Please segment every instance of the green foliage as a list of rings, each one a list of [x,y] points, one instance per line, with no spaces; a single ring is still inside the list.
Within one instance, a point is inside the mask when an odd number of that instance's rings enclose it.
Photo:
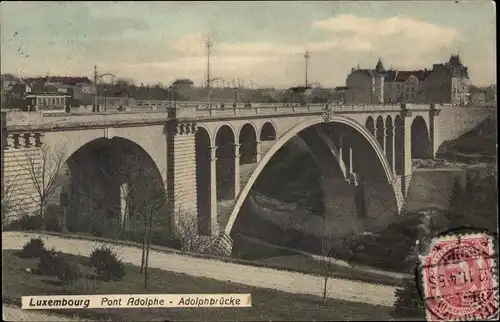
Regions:
[[[32,214],[24,214],[18,219],[13,220],[4,226],[4,231],[27,231],[40,230],[42,227],[42,220],[41,216]]]
[[[182,244],[181,240],[177,237],[170,235],[169,231],[162,229],[153,229],[151,232],[151,245],[163,246],[175,249],[182,249]],[[144,233],[142,230],[128,230],[121,233],[120,238],[122,239],[131,241],[139,243],[143,243]]]
[[[61,207],[57,205],[51,204],[49,205],[48,205],[44,215],[43,221],[44,229],[48,231],[61,232],[63,229],[63,213]]]
[[[418,290],[415,279],[409,278],[404,281],[404,286],[400,288],[396,289],[395,294],[396,299],[393,311],[390,313],[392,318],[397,319],[407,318],[408,319],[412,319],[416,318],[421,319],[425,319],[425,305],[421,299]]]
[[[417,232],[417,228],[421,221],[421,216],[417,214],[408,213],[401,215],[402,220],[392,223],[379,233],[375,234],[361,234],[354,237],[352,241],[352,248],[354,255],[351,260],[355,262],[390,270],[401,271],[406,271],[412,268],[408,263],[406,259],[412,247],[415,243]]]
[[[65,284],[70,284],[79,279],[82,275],[82,273],[78,264],[70,261],[63,260],[60,264],[55,270],[56,271],[56,275],[61,282]]]
[[[255,189],[261,193],[275,199],[285,202],[297,202],[297,200],[306,208],[315,213],[320,214],[324,213],[323,194],[320,182],[322,174],[314,159],[302,144],[300,143],[301,139],[293,140],[286,144],[275,154],[256,181],[255,185]]]
[[[463,227],[471,227],[491,231],[489,232],[496,233],[497,221],[497,212],[498,192],[497,179],[495,175],[491,173],[483,177],[475,176],[476,177],[468,176],[464,190],[456,183],[451,191],[449,196],[450,204],[449,210],[445,215],[454,225],[448,229]]]
[[[22,251],[20,253],[20,257],[27,258],[34,258],[42,256],[42,252],[43,253],[46,251],[44,241],[40,238],[31,238],[23,247]]]
[[[50,249],[51,250],[46,250],[40,254],[39,262],[38,262],[36,270],[39,274],[43,275],[54,276],[58,276],[58,269],[64,265],[65,258],[64,258],[62,253],[58,251],[54,248]]]
[[[108,246],[100,246],[92,251],[90,255],[90,264],[96,271],[98,276],[107,280],[122,280],[125,275],[125,270],[123,262],[119,259],[117,254]]]

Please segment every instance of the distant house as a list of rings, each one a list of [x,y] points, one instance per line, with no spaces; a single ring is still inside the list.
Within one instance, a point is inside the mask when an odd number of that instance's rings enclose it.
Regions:
[[[449,61],[445,63],[434,64],[430,73],[423,84],[423,96],[422,101],[426,102],[445,103],[450,103],[454,105],[466,105],[469,99],[469,91],[470,81],[468,73],[468,68],[462,64],[459,55],[451,55]]]
[[[41,92],[45,91],[39,87],[45,88],[45,87],[50,85],[56,87],[60,93],[64,93],[69,95],[77,99],[80,99],[86,96],[91,95],[95,95],[95,87],[92,81],[87,77],[77,77],[55,76],[45,76],[47,77],[42,77],[26,78],[25,81],[30,84],[37,87],[37,92]]]
[[[186,94],[191,91],[194,85],[194,83],[192,80],[186,79],[178,79],[174,81],[171,86],[174,88],[175,88],[176,93],[182,95]]]
[[[462,64],[458,55],[451,55],[449,62],[438,64],[434,64],[432,70],[425,69],[405,71],[391,69],[386,71],[380,57],[374,69],[368,69],[352,68],[346,79],[347,92],[345,96],[348,102],[366,104],[394,103],[398,102],[423,103],[439,103],[466,104],[469,96],[468,87],[470,83],[468,75],[467,67]]]
[[[36,110],[64,109],[65,108],[70,97],[62,93],[56,91],[54,92],[31,93],[26,96],[26,104],[29,106],[35,107]]]

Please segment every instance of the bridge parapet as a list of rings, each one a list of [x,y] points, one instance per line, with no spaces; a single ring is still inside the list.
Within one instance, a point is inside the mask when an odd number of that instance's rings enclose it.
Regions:
[[[297,105],[287,104],[261,104],[249,107],[228,107],[202,106],[198,104],[176,104],[172,107],[168,106],[138,107],[127,106],[125,111],[108,110],[104,112],[87,112],[80,109],[67,113],[63,110],[59,111],[15,112],[4,113],[6,118],[6,127],[11,128],[18,126],[25,128],[66,127],[89,125],[93,124],[102,126],[138,123],[162,121],[175,118],[191,119],[209,117],[252,117],[260,115],[271,115],[318,114],[327,111],[335,113],[362,113],[377,112],[414,111],[439,111],[436,105],[413,105],[409,104],[393,105],[344,105],[322,104]]]
[[[117,113],[113,112],[80,114],[78,113],[52,113],[30,112],[10,112],[1,114],[5,121],[5,125],[9,131],[36,129],[46,129],[48,130],[56,128],[72,127],[87,126],[85,127],[96,125],[103,126],[110,125],[118,125],[121,123],[132,124],[130,123],[152,122],[157,121],[159,122],[167,120],[167,116],[165,112],[123,112]]]

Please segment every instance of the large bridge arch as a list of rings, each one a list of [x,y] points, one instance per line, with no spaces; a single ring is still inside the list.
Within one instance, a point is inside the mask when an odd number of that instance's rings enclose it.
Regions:
[[[322,116],[318,117],[309,119],[298,124],[282,135],[265,155],[259,163],[245,186],[239,196],[232,211],[225,229],[225,234],[229,235],[231,232],[239,212],[251,188],[264,168],[274,155],[283,145],[300,132],[308,128],[325,122]],[[388,184],[394,182],[393,174],[390,166],[384,154],[374,136],[369,132],[365,126],[352,119],[339,116],[332,116],[330,119],[330,123],[338,123],[346,125],[352,128],[364,138],[372,148],[382,166]]]
[[[43,144],[52,147],[61,147],[68,160],[74,153],[87,144],[98,139],[106,139],[111,140],[115,137],[125,139],[139,146],[154,162],[157,168],[160,172],[163,180],[166,184],[167,179],[166,168],[166,150],[167,146],[163,125],[156,126],[125,128],[108,128],[62,131],[45,132],[43,139]]]
[[[70,197],[70,208],[68,222],[69,228],[79,231],[89,229],[94,233],[96,229],[102,232],[117,232],[135,227],[144,211],[152,211],[166,215],[167,199],[165,183],[162,175],[155,161],[144,148],[135,142],[125,138],[115,136],[109,139],[101,137],[90,141],[81,146],[68,157],[66,161],[69,171],[69,178],[63,182],[60,189],[67,192]],[[170,219],[163,222],[170,225]],[[90,227],[85,226],[90,222]]]

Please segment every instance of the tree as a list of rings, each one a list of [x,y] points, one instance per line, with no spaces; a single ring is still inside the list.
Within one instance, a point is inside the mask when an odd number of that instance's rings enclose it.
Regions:
[[[59,145],[51,146],[44,144],[40,149],[30,149],[26,151],[23,160],[17,160],[21,168],[27,173],[33,189],[25,192],[37,206],[38,210],[38,214],[43,222],[46,207],[48,203],[49,199],[53,197],[56,190],[62,183],[60,179],[61,171],[66,159],[66,154],[63,146]]]
[[[14,198],[17,188],[16,182],[18,175],[13,179],[9,180],[5,180],[2,184],[2,196],[1,200],[2,222],[2,226],[4,226],[11,220],[15,217],[20,215],[19,211],[21,206],[19,199]]]
[[[145,274],[145,288],[147,288],[148,270],[148,262],[152,236],[152,227],[161,224],[162,212],[167,214],[167,200],[164,188],[166,183],[159,181],[155,184],[149,181],[148,178],[155,178],[158,174],[153,164],[146,164],[137,157],[136,151],[130,151],[127,153],[110,153],[103,156],[103,162],[100,163],[100,172],[103,179],[108,182],[112,182],[115,187],[117,183],[120,188],[120,203],[119,210],[121,214],[120,230],[123,232],[132,227],[133,231],[140,230],[142,234],[141,272]]]
[[[398,319],[405,318],[424,318],[425,314],[425,306],[418,292],[418,288],[417,281],[413,278],[406,278],[402,287],[395,290],[396,301],[391,316]],[[421,216],[421,223],[416,227],[417,239],[409,254],[407,259],[412,273],[417,269],[417,264],[419,260],[419,255],[427,254],[433,236],[436,234],[436,230],[434,229],[430,215]]]
[[[343,248],[349,248],[349,243],[350,237],[346,235],[339,237],[333,235],[333,231],[330,227],[326,214],[323,214],[323,229],[321,237],[321,245],[320,243],[321,251],[321,255],[322,277],[323,281],[322,290],[322,298],[325,303],[328,295],[328,281],[330,277],[332,265],[339,252],[341,252]]]
[[[469,227],[480,228],[495,233],[494,227],[496,227],[498,194],[497,177],[495,169],[487,169],[484,177],[468,175],[466,181],[464,190],[456,180],[451,190],[449,198],[450,202],[449,208],[444,215],[455,225],[448,228]]]

